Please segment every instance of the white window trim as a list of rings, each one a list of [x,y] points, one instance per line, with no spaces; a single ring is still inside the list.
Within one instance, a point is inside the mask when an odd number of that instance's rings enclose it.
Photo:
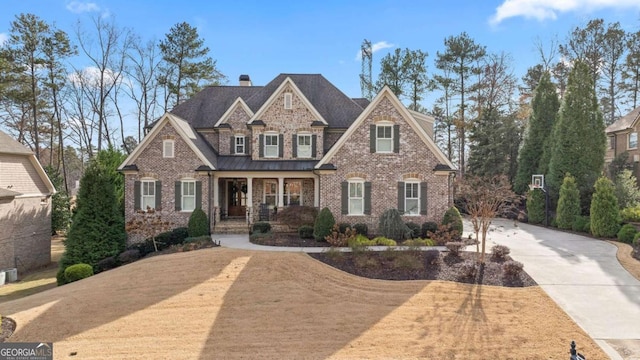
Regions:
[[[313,154],[312,153],[312,134],[308,133],[300,133],[302,134],[297,134],[297,157],[300,158],[312,158]],[[301,150],[300,139],[303,137],[308,137],[309,141],[308,150],[308,156],[302,156],[301,153],[300,148]],[[303,146],[307,147],[307,144]]]
[[[376,124],[376,129],[375,133],[376,139],[376,153],[382,153],[384,154],[393,153],[394,139],[394,131],[393,124],[391,123],[378,123],[380,124]],[[390,128],[391,133],[391,137],[390,138],[379,138],[378,135],[378,130],[383,127],[386,128]],[[390,141],[390,150],[386,151],[379,150],[380,146],[379,145],[379,140],[383,139],[386,141]]]
[[[266,197],[267,193],[266,190],[268,186],[268,184],[275,184],[275,187],[276,191],[274,195],[275,195],[275,205],[272,206],[277,208],[278,204],[278,200],[279,196],[278,191],[278,182],[274,180],[264,180],[263,185],[263,190],[262,203],[266,203]]]
[[[298,180],[294,180],[292,181],[287,181],[285,184],[285,189],[284,200],[286,200],[286,206],[290,206],[291,200],[291,193],[289,189],[290,189],[287,185],[293,183],[298,183],[299,185],[300,191],[298,195],[299,195],[299,206],[303,205],[303,181]]]
[[[638,147],[638,133],[636,132],[629,132],[627,136],[627,149],[637,149]],[[631,147],[631,136],[632,134],[636,134],[636,145],[633,147]]]
[[[364,179],[348,179],[348,212],[347,216],[360,216],[364,215],[365,189],[365,183]],[[352,199],[361,199],[362,208],[360,213],[351,213],[351,203]],[[362,193],[361,197],[351,197],[351,184],[360,184]]]
[[[245,136],[243,135],[235,135],[234,138],[234,146],[235,154],[245,154],[246,152]],[[238,144],[238,139],[241,139],[242,145]],[[242,151],[238,151],[239,147],[243,148],[242,149]]]
[[[181,201],[181,212],[192,212],[195,210],[196,206],[196,181],[193,179],[183,179],[185,180],[181,180],[181,197],[180,195]],[[185,186],[183,186],[187,183],[193,184],[193,195],[185,195],[184,190],[185,190]],[[194,208],[189,210],[185,208],[185,201],[184,201],[186,197],[191,198],[193,198],[193,202]]]
[[[420,182],[415,180],[407,180],[406,182],[405,180],[404,199],[404,205],[405,211],[404,215],[409,216],[420,216],[420,210],[421,212],[420,205],[421,194],[420,191],[421,191],[420,186]],[[417,191],[417,197],[408,198],[406,195],[407,193],[407,186],[409,185],[416,185]],[[408,213],[407,210],[409,208],[407,205],[407,201],[408,199],[417,201],[417,212],[415,213]]]
[[[140,210],[144,211],[148,210],[144,200],[145,200],[145,197],[152,199],[154,206],[148,209],[155,210],[158,204],[155,203],[156,195],[156,179],[140,179],[140,195],[141,196],[140,203]],[[145,184],[151,184],[150,190],[151,188],[154,194],[151,195],[145,195]]]
[[[289,110],[293,109],[292,108],[292,93],[290,92],[285,92],[284,95],[284,109]]]
[[[168,140],[163,140],[162,150],[163,154],[163,158],[174,158],[175,156],[175,142],[176,141],[167,139]],[[171,152],[172,153],[168,154],[167,149],[167,145],[171,144],[169,145],[171,145],[170,150],[171,148]]]
[[[279,150],[279,145],[280,147],[279,140],[279,134],[276,134],[270,133],[268,134],[264,134],[264,157],[267,158],[276,158],[280,157]],[[276,155],[275,156],[271,156],[267,155],[267,148],[268,146],[272,147],[275,146],[276,151]],[[274,137],[276,140],[276,145],[267,145],[267,137]]]

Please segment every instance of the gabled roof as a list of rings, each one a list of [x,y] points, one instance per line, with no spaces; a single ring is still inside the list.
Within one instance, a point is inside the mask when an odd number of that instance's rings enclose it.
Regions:
[[[607,133],[611,133],[620,131],[632,128],[634,128],[637,122],[640,117],[640,106],[631,111],[631,112],[620,118],[606,128],[605,131]]]
[[[7,198],[13,198],[22,194],[18,192],[9,190],[2,188],[0,188],[0,199]]]
[[[226,123],[224,123],[229,116],[231,116],[231,115],[236,107],[240,106],[250,118],[254,115],[253,111],[248,107],[241,97],[238,97],[233,103],[227,110],[214,125],[214,127],[217,127],[221,125],[229,125]]]
[[[27,156],[30,162],[35,169],[45,186],[49,191],[48,195],[52,195],[56,193],[56,190],[54,186],[33,152],[29,150],[26,146],[15,140],[5,133],[0,130],[0,153]],[[10,193],[14,193],[14,196],[22,195],[14,191],[6,190],[3,197],[12,197]]]
[[[194,130],[192,126],[184,120],[170,113],[165,113],[156,123],[151,130],[142,141],[117,169],[120,171],[131,169],[131,165],[134,165],[137,158],[153,139],[159,134],[161,129],[167,124],[171,124],[176,131],[203,163],[212,169],[216,169],[213,165],[216,161],[217,155],[202,136]]]
[[[407,109],[386,85],[367,107],[351,125],[319,162],[317,163],[315,168],[319,169],[325,164],[329,163],[335,154],[352,135],[355,131],[365,120],[369,115],[385,97],[388,98],[405,119],[412,128],[419,136],[440,162],[442,164],[447,166],[452,169],[456,168],[435,144],[423,128]]]

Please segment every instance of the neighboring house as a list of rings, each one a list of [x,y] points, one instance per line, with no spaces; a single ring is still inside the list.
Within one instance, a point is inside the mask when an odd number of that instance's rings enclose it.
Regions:
[[[640,107],[637,107],[629,113],[615,121],[615,122],[607,127],[605,131],[607,136],[607,149],[605,155],[605,169],[608,169],[609,164],[619,155],[625,152],[628,152],[628,161],[634,165],[635,171],[635,176],[640,180],[640,167],[637,166],[640,161],[640,150],[638,147],[638,134],[640,131]]]
[[[51,197],[55,192],[53,185],[33,153],[27,148],[4,133],[0,131],[0,269],[16,268],[21,272],[51,263]]]
[[[141,217],[145,209],[152,209],[173,226],[185,226],[193,209],[199,207],[209,214],[213,227],[228,219],[245,219],[249,223],[275,220],[277,210],[294,205],[329,207],[337,222],[364,223],[375,233],[379,216],[388,208],[398,208],[404,215],[404,220],[419,223],[430,220],[439,221],[452,202],[452,164],[433,142],[433,118],[407,109],[386,86],[372,101],[349,98],[320,74],[281,74],[265,86],[253,86],[247,75],[240,76],[240,86],[209,86],[160,118],[139,145],[119,168],[125,175],[125,216],[128,223]]]

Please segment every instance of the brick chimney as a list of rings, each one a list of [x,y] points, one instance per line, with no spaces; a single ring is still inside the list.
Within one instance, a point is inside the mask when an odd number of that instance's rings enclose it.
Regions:
[[[244,74],[239,76],[239,85],[242,86],[252,86],[252,83],[250,79],[249,75]]]

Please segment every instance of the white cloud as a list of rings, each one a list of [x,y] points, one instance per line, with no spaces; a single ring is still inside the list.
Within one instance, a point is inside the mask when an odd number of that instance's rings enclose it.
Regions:
[[[70,73],[68,76],[69,80],[77,86],[84,84],[91,88],[98,88],[100,85],[100,71],[97,67],[89,66],[79,71]],[[125,78],[122,73],[119,73],[107,68],[105,71],[105,84],[108,85],[115,83],[128,83],[129,79]]]
[[[4,33],[0,33],[0,46],[4,45],[5,42],[8,41],[9,37],[8,34]]]
[[[72,1],[68,3],[67,2],[66,9],[74,13],[96,12],[100,11],[100,8],[96,3],[92,2]]]
[[[604,8],[635,8],[640,9],[640,1],[636,0],[505,0],[502,4],[496,8],[496,13],[489,19],[489,23],[494,26],[506,19],[513,17],[523,17],[527,19],[535,19],[539,21],[543,21],[548,19],[555,20],[560,13],[575,11],[592,11]]]
[[[380,41],[373,44],[372,45],[372,54],[377,52],[380,50],[387,48],[391,48],[395,46],[395,44],[390,43],[386,41]],[[361,51],[358,51],[355,58],[355,61],[359,61],[362,59],[362,55]]]

